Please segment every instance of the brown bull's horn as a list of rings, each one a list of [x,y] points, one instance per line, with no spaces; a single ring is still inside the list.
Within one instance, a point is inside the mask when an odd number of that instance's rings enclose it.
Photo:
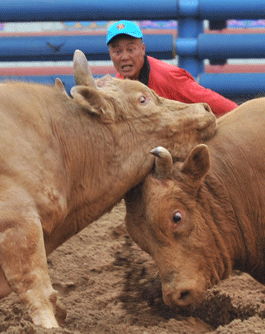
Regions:
[[[163,147],[159,146],[149,152],[156,156],[155,163],[155,175],[159,178],[164,179],[168,178],[171,173],[173,165],[173,162],[172,157],[169,151]]]
[[[76,50],[74,54],[73,60],[74,76],[75,84],[78,85],[83,85],[91,87],[97,89],[94,79],[91,72],[86,58],[84,53],[80,50]]]
[[[69,97],[65,89],[63,82],[58,78],[56,78],[55,83],[55,88],[59,91],[66,95],[68,97]]]

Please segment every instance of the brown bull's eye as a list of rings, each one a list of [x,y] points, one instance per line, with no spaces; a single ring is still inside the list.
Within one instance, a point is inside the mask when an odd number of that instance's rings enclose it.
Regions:
[[[177,224],[178,223],[180,222],[182,218],[182,214],[180,212],[176,212],[173,217],[173,222]]]

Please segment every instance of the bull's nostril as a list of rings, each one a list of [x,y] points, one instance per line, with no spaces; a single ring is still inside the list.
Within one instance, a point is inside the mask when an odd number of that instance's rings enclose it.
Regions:
[[[190,294],[190,291],[186,290],[186,291],[181,292],[180,296],[180,300],[184,301],[184,300],[188,298]]]

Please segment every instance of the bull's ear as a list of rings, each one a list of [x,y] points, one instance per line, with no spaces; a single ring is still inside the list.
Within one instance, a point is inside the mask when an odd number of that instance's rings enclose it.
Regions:
[[[190,153],[184,163],[182,167],[182,173],[189,175],[192,179],[199,181],[206,175],[210,168],[210,158],[209,151],[207,146],[203,144],[200,144],[195,147]]]
[[[76,102],[83,107],[87,109],[88,112],[92,113],[97,114],[100,116],[104,115],[105,118],[114,120],[115,115],[113,106],[111,104],[108,100],[108,99],[107,95],[106,97],[103,92],[93,88],[85,86],[74,86],[71,90],[70,92]]]

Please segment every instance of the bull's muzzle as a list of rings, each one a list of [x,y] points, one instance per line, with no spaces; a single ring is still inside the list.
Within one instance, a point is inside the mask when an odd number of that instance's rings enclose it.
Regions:
[[[165,304],[172,308],[179,308],[185,307],[183,308],[190,306],[193,300],[192,296],[191,291],[187,289],[179,290],[173,289],[169,287],[163,287],[163,299]]]
[[[188,284],[181,287],[177,287],[170,284],[163,284],[162,290],[164,303],[170,307],[172,308],[187,309],[193,308],[202,302],[205,292],[198,289],[191,283],[190,285]]]

